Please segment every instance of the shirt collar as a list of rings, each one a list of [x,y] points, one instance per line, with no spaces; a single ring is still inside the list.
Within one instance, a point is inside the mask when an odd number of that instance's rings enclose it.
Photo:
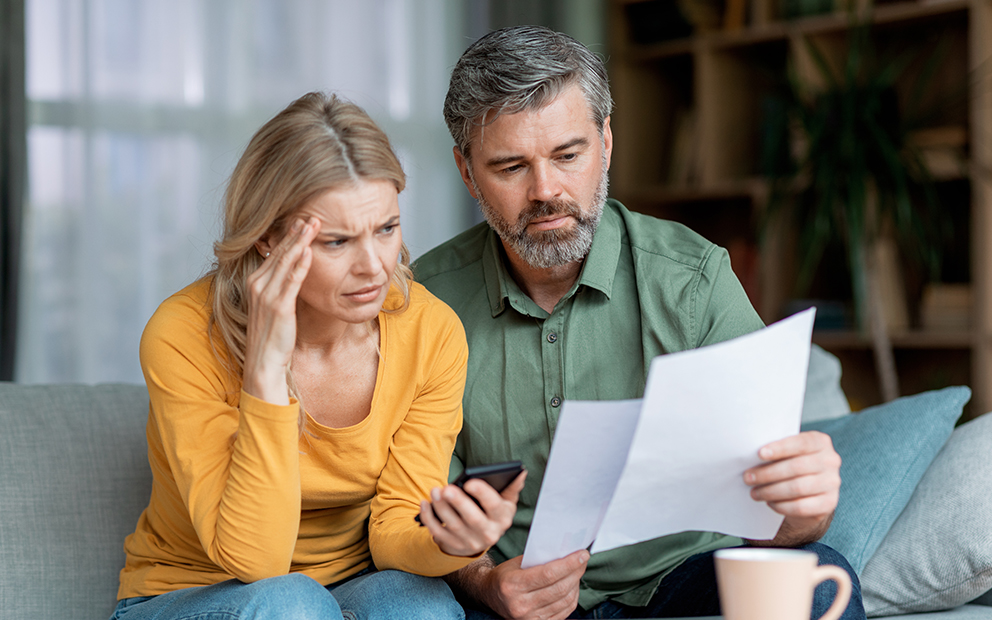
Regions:
[[[585,260],[578,280],[566,296],[567,299],[582,285],[601,291],[609,299],[611,295],[621,249],[621,218],[610,199],[604,206],[602,217],[594,237],[590,251]],[[505,263],[505,256],[500,239],[490,227],[487,235],[483,255],[483,269],[487,292],[493,317],[497,316],[505,310],[507,301],[513,302],[515,297],[526,299],[533,306],[546,316],[520,289],[510,275]]]

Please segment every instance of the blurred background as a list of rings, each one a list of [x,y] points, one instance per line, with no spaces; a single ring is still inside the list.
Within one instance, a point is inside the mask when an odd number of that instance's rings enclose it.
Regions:
[[[600,1],[506,2],[426,0],[3,0],[5,66],[19,54],[23,75],[23,115],[5,135],[21,133],[27,168],[19,169],[15,146],[4,177],[24,176],[21,210],[15,196],[3,198],[4,320],[4,378],[29,383],[143,381],[136,352],[143,325],[163,299],[209,270],[227,178],[249,138],[261,125],[298,96],[313,90],[332,91],[362,106],[388,134],[409,178],[400,200],[405,241],[415,257],[481,219],[453,164],[451,139],[440,114],[451,67],[468,44],[491,29],[509,23],[541,22],[571,32],[605,54],[605,11]],[[19,101],[13,88],[5,91],[2,105],[8,118]]]
[[[814,304],[818,308],[813,340],[841,359],[844,389],[854,409],[949,385],[970,385],[974,393],[964,419],[992,409],[992,150],[992,4],[987,0],[619,0],[609,3],[609,67],[615,100],[612,194],[633,209],[684,222],[730,251],[732,266],[766,324]]]
[[[527,22],[570,33],[606,58],[616,103],[611,193],[634,210],[682,221],[730,250],[733,268],[765,322],[772,322],[810,305],[818,306],[815,341],[842,359],[844,388],[854,409],[929,389],[966,383],[975,391],[967,416],[992,409],[992,185],[990,179],[992,0],[149,0],[0,0],[0,345],[0,379],[32,383],[141,381],[136,348],[144,323],[162,300],[209,269],[226,178],[254,130],[296,97],[311,90],[333,91],[363,106],[391,137],[410,180],[400,199],[405,239],[415,257],[481,219],[457,175],[441,110],[450,69],[468,44],[492,29]]]

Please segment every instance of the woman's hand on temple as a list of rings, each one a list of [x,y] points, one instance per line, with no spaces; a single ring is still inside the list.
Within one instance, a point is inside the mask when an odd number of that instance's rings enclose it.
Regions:
[[[262,265],[247,277],[248,298],[248,315],[243,384],[243,389],[253,396],[275,404],[289,404],[286,380],[286,370],[290,362],[296,342],[296,310],[297,296],[310,268],[312,257],[311,244],[319,231],[320,223],[317,218],[311,217],[305,221],[301,218],[294,221],[289,231],[266,255]]]
[[[434,488],[431,493],[433,502],[421,501],[420,521],[427,527],[441,550],[452,556],[475,556],[485,551],[497,542],[511,525],[520,492],[524,486],[526,475],[524,470],[502,493],[498,493],[487,483],[477,478],[466,482],[464,491],[455,485],[448,485],[442,489]]]

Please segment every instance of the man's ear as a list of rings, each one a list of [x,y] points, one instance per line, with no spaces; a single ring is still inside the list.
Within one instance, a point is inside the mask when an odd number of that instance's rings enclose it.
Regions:
[[[461,175],[464,184],[473,198],[478,199],[469,174],[468,166],[470,165],[469,160],[462,155],[458,146],[452,147],[456,165]]]
[[[608,171],[610,167],[613,143],[612,131],[610,125],[610,118],[609,116],[604,120],[603,129],[603,142],[605,151],[606,165]]]

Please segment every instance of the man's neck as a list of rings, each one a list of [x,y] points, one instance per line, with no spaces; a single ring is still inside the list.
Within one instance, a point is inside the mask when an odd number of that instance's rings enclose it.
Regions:
[[[510,249],[504,245],[505,252],[508,259],[508,266],[510,274],[521,289],[540,307],[550,314],[561,299],[571,288],[578,278],[581,271],[582,264],[581,260],[550,268],[535,268],[527,263]]]

